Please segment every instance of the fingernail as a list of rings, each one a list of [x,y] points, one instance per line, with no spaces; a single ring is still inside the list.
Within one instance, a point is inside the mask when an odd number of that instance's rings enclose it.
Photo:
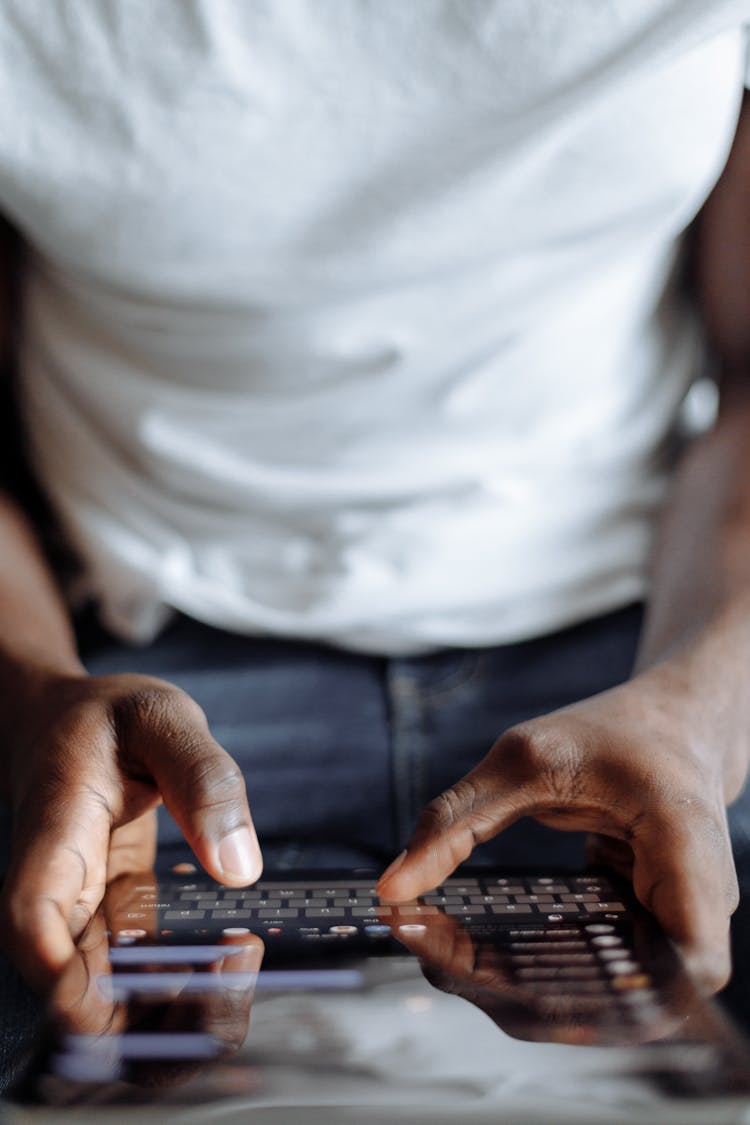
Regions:
[[[405,848],[394,860],[383,873],[378,881],[379,885],[383,883],[391,877],[402,865],[407,855],[407,851]]]
[[[247,827],[241,827],[228,835],[219,843],[218,854],[219,863],[223,873],[230,878],[250,883],[258,879],[262,869],[262,860],[257,840],[254,835]]]

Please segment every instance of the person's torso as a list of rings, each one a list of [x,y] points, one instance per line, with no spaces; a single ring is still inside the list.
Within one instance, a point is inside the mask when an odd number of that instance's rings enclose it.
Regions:
[[[531,634],[641,594],[652,515],[664,492],[663,450],[681,397],[695,370],[695,342],[679,305],[665,298],[678,237],[716,179],[731,140],[743,79],[747,3],[691,0],[377,0],[148,0],[2,0],[0,28],[0,205],[32,243],[23,358],[27,417],[36,463],[116,628],[146,637],[166,604],[229,627],[320,637],[388,652],[445,643],[489,643]]]

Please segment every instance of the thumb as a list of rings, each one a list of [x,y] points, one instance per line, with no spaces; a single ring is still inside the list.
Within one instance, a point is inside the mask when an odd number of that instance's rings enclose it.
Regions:
[[[243,776],[237,764],[210,734],[204,714],[198,705],[180,690],[171,688],[149,693],[148,705],[140,707],[131,699],[119,728],[126,751],[130,757],[138,757],[154,780],[169,811],[177,822],[201,865],[218,881],[235,885],[245,885],[258,879],[262,869],[262,858],[248,804]]]

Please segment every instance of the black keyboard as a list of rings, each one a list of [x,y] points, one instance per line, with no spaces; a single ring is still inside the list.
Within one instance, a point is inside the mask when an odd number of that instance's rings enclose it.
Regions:
[[[129,892],[127,902],[119,904],[114,941],[141,938],[144,926],[152,933],[156,918],[164,936],[171,932],[226,930],[230,935],[250,931],[261,933],[268,928],[313,931],[341,925],[365,931],[372,926],[396,929],[400,922],[418,923],[420,918],[441,913],[457,916],[470,924],[520,922],[531,924],[589,923],[623,921],[628,909],[609,880],[601,876],[505,877],[475,875],[452,878],[409,904],[394,904],[380,901],[373,883],[350,877],[346,880],[306,878],[262,881],[248,889],[228,888],[218,884],[171,878],[136,884]]]
[[[206,942],[206,955],[216,956],[228,947],[221,942],[242,942],[250,934],[262,936],[265,947],[264,965],[275,965],[277,952],[290,947],[308,957],[333,946],[333,960],[345,954],[403,952],[410,933],[428,931],[441,914],[450,916],[474,940],[476,949],[490,950],[493,964],[510,983],[547,1016],[574,1012],[609,1022],[615,1029],[654,1018],[658,1002],[649,967],[636,952],[632,937],[635,914],[611,880],[600,874],[502,877],[476,872],[455,876],[413,902],[400,904],[379,901],[374,883],[355,878],[269,877],[248,889],[232,889],[194,877],[131,881],[110,917],[113,965],[119,973],[153,962],[177,964],[200,952]]]

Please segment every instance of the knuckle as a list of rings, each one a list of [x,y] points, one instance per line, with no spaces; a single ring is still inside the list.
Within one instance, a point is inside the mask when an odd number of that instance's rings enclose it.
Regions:
[[[207,731],[206,717],[199,705],[185,692],[173,685],[156,681],[134,686],[112,703],[110,710],[110,727],[119,763],[129,769],[139,769],[142,762],[148,766],[154,754],[161,755],[165,750],[170,756],[176,748],[189,757]]]
[[[133,733],[134,729],[146,727],[159,731],[167,727],[189,724],[201,725],[205,724],[205,715],[199,705],[186,693],[176,686],[166,683],[154,683],[139,686],[132,689],[115,703],[115,721],[119,731],[127,735]]]
[[[535,723],[517,725],[504,735],[499,745],[506,774],[510,774],[519,785],[532,786],[543,793],[546,799],[554,803],[569,803],[578,797],[584,787],[586,754],[579,742],[558,729],[553,732],[541,729]]]
[[[544,740],[532,723],[517,725],[506,732],[496,746],[496,751],[506,769],[514,772],[521,777],[535,772],[544,756]]]
[[[175,714],[183,724],[193,725],[202,731],[208,728],[207,719],[203,709],[191,695],[176,687],[171,689],[169,696],[170,702]]]

